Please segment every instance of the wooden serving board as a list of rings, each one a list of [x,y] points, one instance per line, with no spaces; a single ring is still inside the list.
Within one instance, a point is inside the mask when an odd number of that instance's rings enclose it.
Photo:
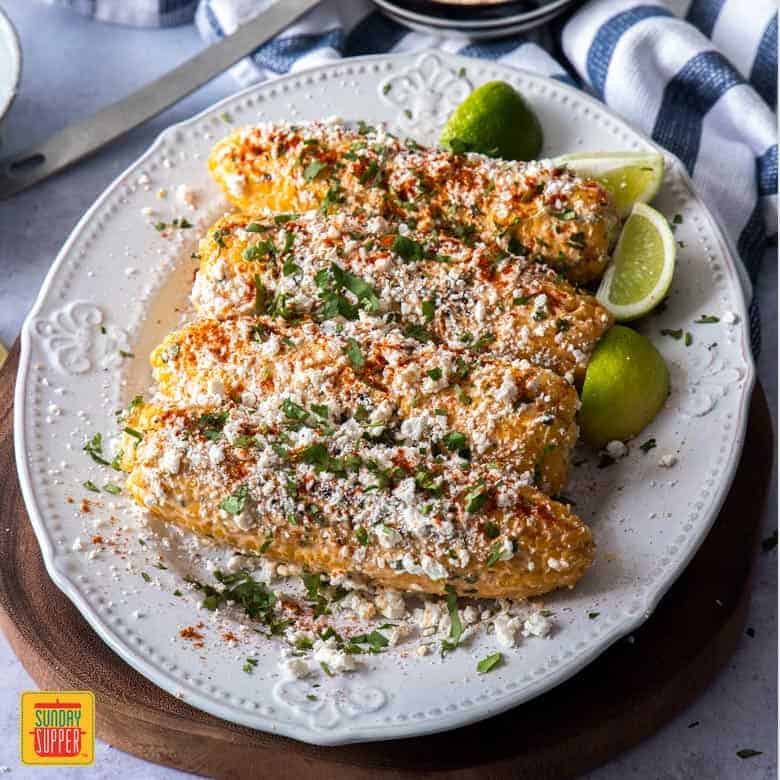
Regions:
[[[452,732],[414,739],[326,748],[313,746],[220,721],[165,693],[124,663],[98,638],[69,601],[49,580],[18,489],[12,441],[12,397],[19,352],[18,343],[0,375],[0,607],[0,626],[29,674],[42,689],[92,689],[97,699],[97,736],[115,747],[157,763],[214,777],[323,778],[412,778],[429,772],[452,778],[567,778],[603,763],[651,734],[694,699],[709,683],[733,652],[743,633],[758,526],[773,463],[772,427],[763,391],[754,392],[744,457],[719,519],[690,565],[632,641],[620,641],[578,675],[546,694],[498,717]]]

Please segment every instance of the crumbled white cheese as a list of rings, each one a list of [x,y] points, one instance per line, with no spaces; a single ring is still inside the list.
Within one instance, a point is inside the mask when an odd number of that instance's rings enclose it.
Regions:
[[[393,528],[383,525],[378,525],[373,530],[382,548],[387,549],[398,547],[401,541],[401,534]],[[371,474],[371,480],[373,481],[376,479]]]
[[[230,195],[238,198],[243,195],[246,185],[246,178],[243,174],[229,173],[223,173],[223,182]]]
[[[375,598],[375,603],[381,614],[385,617],[391,619],[400,619],[406,616],[406,604],[402,594],[391,590],[385,590]]]
[[[612,440],[606,446],[606,451],[609,456],[617,460],[628,454],[628,448],[624,443],[618,440]]]
[[[508,648],[516,647],[522,624],[519,618],[503,614],[496,617],[494,621],[495,633],[499,643]]]
[[[550,634],[552,627],[552,621],[540,612],[536,612],[527,617],[523,624],[523,635],[528,636],[545,637]]]
[[[419,628],[426,629],[437,628],[442,617],[443,613],[442,607],[439,603],[432,601],[426,601],[423,609],[416,609],[414,613],[414,619]]]
[[[678,461],[678,457],[672,453],[668,453],[661,456],[658,461],[658,466],[664,468],[671,468],[675,466]]]
[[[178,201],[183,205],[193,210],[196,208],[197,198],[196,192],[189,186],[185,184],[180,184],[176,190],[176,196]]]
[[[171,448],[164,451],[159,461],[161,470],[171,475],[174,475],[178,473],[180,468],[182,457],[182,452],[173,448]]]
[[[325,664],[333,674],[353,671],[358,667],[353,655],[344,652],[336,648],[334,639],[332,638],[325,642],[320,642],[318,647],[315,648],[314,657],[316,662]]]
[[[283,659],[279,665],[283,672],[292,677],[299,679],[304,678],[310,674],[311,670],[307,662],[300,658],[294,658]]]

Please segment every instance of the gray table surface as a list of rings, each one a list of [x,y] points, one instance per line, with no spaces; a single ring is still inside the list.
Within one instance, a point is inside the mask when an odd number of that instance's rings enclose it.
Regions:
[[[705,694],[652,738],[590,775],[593,780],[616,780],[626,778],[773,778],[777,776],[777,552],[760,555],[756,569],[749,623],[756,637],[745,636],[734,657]],[[103,25],[27,0],[0,0],[20,33],[25,69],[19,95],[0,129],[0,154],[15,151],[141,86],[187,58],[203,46],[193,26],[164,30],[140,30]],[[236,84],[225,74],[189,98],[88,161],[70,171],[0,205],[0,339],[11,345],[55,255],[81,215],[113,178],[145,150],[162,129],[201,110],[236,90]],[[12,777],[41,777],[58,769],[24,768],[18,761],[18,694],[35,686],[0,635],[0,770],[9,769]],[[768,249],[758,295],[764,315],[764,347],[759,363],[759,377],[770,399],[773,417],[777,421],[777,255]],[[189,775],[150,764],[99,742],[94,766],[68,772],[86,777],[137,780],[185,778]],[[765,537],[777,527],[777,487],[774,483],[768,509],[755,507],[764,514]],[[762,755],[745,761],[735,757],[739,748],[762,750]]]

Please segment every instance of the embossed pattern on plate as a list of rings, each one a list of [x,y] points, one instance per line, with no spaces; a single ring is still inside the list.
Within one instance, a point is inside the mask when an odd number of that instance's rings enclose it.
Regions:
[[[592,459],[574,470],[567,492],[594,530],[599,550],[594,568],[575,590],[550,596],[545,605],[556,613],[557,630],[549,640],[525,640],[494,673],[477,675],[476,662],[497,647],[493,638],[484,635],[446,658],[388,655],[369,656],[361,673],[324,679],[317,701],[307,698],[299,685],[280,676],[277,665],[278,647],[269,642],[250,677],[241,672],[241,648],[219,643],[204,654],[174,639],[176,630],[198,619],[190,605],[172,595],[189,563],[171,538],[164,551],[133,545],[133,515],[122,497],[102,499],[120,527],[127,524],[128,548],[121,565],[107,552],[91,558],[72,544],[84,531],[85,516],[67,499],[81,496],[83,480],[105,481],[106,474],[80,450],[93,433],[113,430],[115,412],[149,384],[148,353],[180,320],[192,278],[197,230],[178,231],[168,239],[147,223],[140,210],[152,208],[163,222],[183,214],[202,227],[226,207],[204,168],[210,146],[234,124],[283,119],[295,121],[338,115],[350,120],[385,121],[401,133],[431,144],[448,112],[469,89],[491,79],[505,79],[522,91],[538,114],[545,131],[545,156],[580,150],[655,148],[598,102],[563,84],[489,62],[430,53],[361,58],[323,67],[254,87],[163,133],[150,150],[111,185],[80,222],[58,256],[24,327],[15,412],[17,460],[24,497],[50,574],[105,641],[128,662],[162,688],[215,715],[234,722],[319,744],[398,738],[448,729],[494,715],[537,695],[566,679],[643,621],[692,556],[713,522],[731,481],[742,444],[754,371],[749,351],[747,317],[735,261],[719,227],[698,198],[680,162],[667,155],[667,173],[656,205],[667,215],[681,214],[679,267],[666,309],[640,325],[670,362],[674,389],[664,410],[647,432],[659,445],[645,455],[634,442],[629,455],[608,469],[596,469]],[[175,196],[178,185],[189,184],[199,195],[198,214],[189,214]],[[690,330],[693,344],[660,335],[662,328]],[[672,470],[658,466],[663,454],[674,454],[680,461]],[[700,314],[720,315],[720,323],[694,325]],[[163,551],[168,569],[154,568]],[[736,314],[734,325],[722,321],[725,312]]]

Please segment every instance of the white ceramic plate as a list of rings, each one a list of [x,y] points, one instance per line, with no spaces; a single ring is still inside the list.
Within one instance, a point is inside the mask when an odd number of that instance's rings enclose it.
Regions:
[[[190,256],[198,230],[181,231],[173,240],[162,237],[140,213],[150,206],[164,222],[182,214],[203,225],[225,208],[204,167],[209,148],[235,124],[274,119],[304,120],[331,116],[389,122],[399,132],[430,143],[450,110],[475,86],[492,79],[507,79],[529,99],[545,128],[545,156],[580,150],[648,149],[653,145],[597,102],[561,83],[491,63],[429,53],[362,58],[324,67],[254,87],[163,133],[150,150],[108,188],[77,226],[55,262],[23,330],[15,413],[16,452],[23,492],[49,573],[98,633],[125,660],[164,689],[213,714],[237,723],[319,744],[397,738],[448,729],[491,716],[538,695],[565,680],[646,619],[706,536],[729,487],[740,454],[754,372],[749,349],[747,317],[735,262],[718,226],[696,195],[679,161],[667,157],[667,174],[657,205],[667,216],[683,215],[676,236],[683,244],[668,308],[641,326],[672,365],[673,390],[665,409],[624,459],[600,471],[592,454],[573,473],[567,492],[594,531],[599,550],[592,570],[575,590],[550,596],[544,606],[555,612],[556,630],[549,639],[528,639],[506,657],[506,664],[487,675],[476,675],[476,661],[497,649],[494,638],[485,635],[445,657],[389,654],[367,656],[367,668],[356,674],[321,679],[316,701],[306,698],[304,684],[279,677],[278,646],[222,643],[207,613],[193,614],[193,601],[172,595],[190,565],[176,534],[157,536],[139,524],[125,499],[87,493],[80,484],[88,478],[99,485],[117,475],[92,463],[81,450],[86,437],[115,430],[114,412],[149,384],[148,353],[180,321],[195,266]],[[177,630],[204,617],[209,651],[203,653],[177,637]],[[199,192],[199,211],[187,212],[173,193],[184,182]],[[89,557],[95,532],[120,540],[114,549]],[[659,334],[662,328],[689,330],[693,345]],[[240,670],[249,653],[260,660],[251,677]],[[680,460],[672,469],[659,467],[660,456],[674,453]],[[692,324],[702,313],[721,317],[718,324]],[[659,446],[645,455],[637,445],[652,436]],[[84,496],[97,500],[88,514],[79,510]],[[722,322],[726,312],[736,314],[736,324]],[[76,538],[84,539],[83,550],[72,550]],[[118,350],[133,351],[135,358],[122,358]],[[154,568],[161,555],[167,570]]]
[[[17,35],[15,30],[7,16],[0,7],[0,120],[4,116],[11,104],[16,94],[21,74],[21,52]]]

